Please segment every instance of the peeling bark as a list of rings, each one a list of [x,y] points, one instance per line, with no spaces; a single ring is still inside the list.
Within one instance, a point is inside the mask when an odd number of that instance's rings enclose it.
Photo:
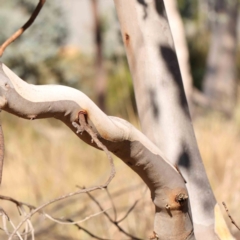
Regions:
[[[102,112],[88,97],[81,92],[75,89],[63,86],[46,85],[38,86],[28,84],[22,80],[3,64],[0,64],[0,108],[8,112],[23,118],[30,119],[35,119],[53,117],[62,121],[75,132],[76,130],[71,124],[78,121],[78,113],[83,110],[86,114],[88,123],[91,127],[97,136],[110,151],[120,158],[134,171],[140,176],[150,189],[151,193],[151,197],[156,209],[154,225],[154,230],[159,239],[169,240],[174,239],[184,240],[187,239],[194,239],[193,229],[188,201],[188,193],[183,179],[176,169],[166,159],[160,150],[139,131],[129,123],[122,119],[114,117],[109,117]],[[84,133],[77,136],[87,143],[94,147],[98,147],[91,142],[89,135]]]

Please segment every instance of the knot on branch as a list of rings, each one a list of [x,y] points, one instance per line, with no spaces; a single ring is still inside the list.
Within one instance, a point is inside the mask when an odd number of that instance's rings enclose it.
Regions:
[[[185,193],[180,193],[176,196],[175,201],[181,205],[182,205],[187,201],[188,197]]]

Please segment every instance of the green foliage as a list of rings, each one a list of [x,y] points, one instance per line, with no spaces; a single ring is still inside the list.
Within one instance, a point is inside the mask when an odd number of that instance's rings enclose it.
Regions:
[[[136,106],[133,86],[130,73],[127,62],[126,57],[116,57],[111,59],[109,63],[109,78],[110,80],[108,85],[107,98],[107,106],[111,115],[119,116],[129,120],[134,121],[136,116],[137,109]]]
[[[201,9],[199,6],[199,1],[183,0],[178,0],[178,6],[180,13],[185,25],[186,38],[187,38],[189,54],[189,59],[192,77],[193,77],[193,83],[195,87],[201,90],[205,72],[206,67],[206,63],[209,47],[210,34],[209,33],[208,25],[203,24],[204,19],[208,16],[199,11]]]
[[[46,60],[50,59],[57,54],[59,49],[66,39],[67,33],[66,21],[60,8],[56,1],[46,1],[46,2],[38,17],[30,28],[18,39],[8,47],[3,56],[2,60],[22,77],[36,83],[41,75],[41,71],[44,65]],[[38,1],[26,0],[17,0],[5,1],[1,0],[0,18],[1,26],[5,26],[0,33],[0,42],[2,43],[26,22],[37,5]]]
[[[192,76],[193,78],[193,82],[194,86],[200,90],[202,89],[202,85],[204,77],[208,52],[209,44],[209,34],[205,32],[201,34],[201,32],[198,32],[197,34],[193,36],[188,38],[189,57]],[[198,40],[201,38],[201,41]]]
[[[191,19],[196,19],[198,15],[198,1],[194,0],[196,1],[188,0],[177,0],[178,4],[179,10],[183,18],[188,20]]]

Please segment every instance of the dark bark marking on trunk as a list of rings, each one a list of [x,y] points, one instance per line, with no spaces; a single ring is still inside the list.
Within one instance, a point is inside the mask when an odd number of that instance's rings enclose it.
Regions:
[[[170,47],[166,46],[161,46],[160,44],[160,53],[162,57],[164,60],[169,72],[172,76],[175,83],[178,89],[179,95],[179,102],[186,116],[190,119],[190,115],[188,107],[186,98],[182,81],[181,74],[177,58],[176,53]]]
[[[162,17],[165,17],[163,18],[167,19],[167,17],[165,9],[163,0],[155,0],[155,5],[157,13]]]
[[[145,1],[146,0],[137,0],[137,2],[143,6],[144,13],[143,17],[144,21],[146,19],[148,15],[147,11],[148,5]]]
[[[180,154],[178,159],[178,163],[177,165],[181,167],[183,167],[187,169],[191,168],[190,153],[188,152],[188,148],[187,150],[185,145],[187,145],[183,143],[185,142],[182,142],[182,147],[183,151]]]
[[[148,93],[149,95],[151,107],[151,109],[153,113],[154,118],[157,120],[158,120],[160,116],[160,112],[159,105],[157,103],[157,95],[155,89],[149,89]]]
[[[125,33],[125,39],[126,45],[128,45],[130,40],[130,38],[129,34]]]

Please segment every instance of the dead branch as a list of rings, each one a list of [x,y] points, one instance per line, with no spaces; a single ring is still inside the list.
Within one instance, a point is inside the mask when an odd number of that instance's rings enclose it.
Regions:
[[[103,212],[103,214],[107,217],[109,221],[117,227],[120,232],[121,232],[132,239],[137,240],[141,240],[141,239],[134,236],[127,232],[120,226],[118,221],[114,221],[111,217],[107,212]],[[88,192],[89,193],[87,193],[91,200],[98,206],[101,211],[102,211],[103,208],[98,200]]]
[[[51,216],[50,215],[45,213],[44,216],[49,219],[56,223],[66,225],[74,225],[79,224],[86,221],[87,220],[88,220],[103,213],[108,210],[110,209],[105,209],[107,210],[103,210],[97,213],[93,214],[90,215],[81,220],[77,221],[74,221],[70,222],[63,219],[57,218],[55,218]]]
[[[30,204],[23,202],[17,200],[13,198],[1,195],[0,194],[0,199],[2,200],[9,201],[15,204],[18,210],[20,215],[27,217],[27,221],[25,228],[25,230],[21,233],[18,232],[16,227],[3,209],[0,209],[0,215],[6,219],[4,219],[5,225],[4,223],[4,228],[0,228],[2,230],[8,235],[14,234],[14,236],[18,236],[19,239],[23,240],[24,236],[27,240],[27,237],[30,233],[34,238],[34,229],[29,217],[24,207],[26,207],[31,211],[35,209],[36,209],[36,207]],[[38,212],[55,223],[63,224],[68,225],[75,225],[78,229],[83,231],[93,238],[95,239],[102,240],[110,240],[108,239],[102,238],[95,235],[88,230],[79,225],[79,223],[83,222],[98,215],[103,213],[108,210],[101,210],[100,212],[88,216],[82,220],[78,221],[68,218],[56,218],[46,213],[41,209]],[[114,220],[111,218],[112,221],[117,223],[118,224],[124,220],[134,208],[139,200],[137,200],[124,216],[124,217],[119,220]],[[16,229],[16,234],[12,233],[9,233],[6,226],[6,221],[9,221],[15,231]],[[112,197],[106,187],[105,189],[108,193],[108,197]],[[114,209],[115,208],[116,209],[112,200],[111,201]],[[119,230],[124,234],[125,234],[124,229],[123,231]],[[99,202],[99,204],[100,208],[103,209],[100,204]],[[137,239],[139,238],[134,238],[130,237],[133,239]],[[108,214],[107,215],[110,217]]]
[[[94,141],[99,148],[103,150],[106,154],[109,160],[111,168],[111,170],[109,178],[106,183],[106,188],[108,185],[114,177],[116,172],[115,169],[112,157],[106,146],[101,143],[98,138],[96,134],[88,124],[86,119],[87,117],[87,113],[84,111],[80,111],[78,115],[79,119],[80,126],[76,123],[74,122],[72,123],[75,128],[77,129],[77,135],[78,133],[82,134],[83,131],[85,131],[92,137],[92,141]]]
[[[227,207],[225,203],[226,202],[222,202],[223,205],[229,218],[230,219],[232,224],[235,225],[235,226],[239,231],[240,229],[236,223],[231,216]]]
[[[14,236],[15,236],[22,225],[30,219],[33,215],[37,213],[41,213],[44,215],[46,215],[43,211],[44,208],[58,201],[74,196],[80,194],[89,192],[94,191],[98,189],[102,189],[106,187],[107,186],[95,186],[97,187],[93,187],[79,190],[65,195],[59,197],[55,199],[48,201],[50,202],[45,203],[38,207],[34,207],[34,209],[27,214],[24,218],[18,225],[11,234],[9,238],[9,240],[12,240]],[[18,206],[21,206],[21,203],[16,200],[12,201]],[[4,197],[3,200],[7,200],[8,197]],[[25,206],[29,207],[29,205],[23,204]],[[0,199],[2,199],[2,196],[0,196]]]
[[[106,189],[107,195],[111,203],[114,214],[114,221],[117,221],[117,211],[115,205],[113,201],[113,199],[111,195],[111,194],[108,189]]]
[[[136,206],[137,204],[140,200],[139,198],[138,200],[136,200],[132,206],[131,206],[127,212],[121,219],[117,221],[118,224],[127,218],[128,216],[133,210]]]
[[[10,37],[0,46],[0,58],[3,54],[3,53],[8,46],[24,33],[24,31],[28,29],[33,23],[41,10],[46,1],[47,0],[39,0],[39,2],[37,6],[31,16],[29,20],[18,30]]]
[[[25,218],[21,221],[17,227],[14,226],[14,230],[11,234],[9,238],[9,240],[11,240],[16,234],[20,236],[18,231],[21,226],[26,222],[27,222],[31,229],[32,234],[33,236],[33,229],[30,223],[30,219],[35,213],[39,212],[49,219],[55,222],[63,224],[77,224],[82,222],[88,220],[88,219],[105,212],[105,210],[101,209],[101,212],[96,214],[91,215],[84,219],[79,221],[70,223],[69,221],[66,221],[56,218],[53,217],[48,214],[45,213],[41,210],[47,206],[58,201],[65,199],[78,194],[84,193],[88,193],[95,190],[99,189],[103,189],[107,188],[107,187],[113,178],[115,174],[115,170],[113,162],[113,160],[110,153],[106,147],[100,142],[96,135],[88,124],[86,120],[86,113],[82,111],[80,112],[79,113],[79,121],[80,125],[76,124],[78,123],[73,123],[73,126],[77,128],[77,133],[85,131],[91,136],[93,141],[97,144],[97,146],[105,152],[110,162],[111,168],[111,172],[109,177],[107,181],[104,185],[95,187],[82,189],[62,196],[58,198],[52,200],[38,207],[35,207],[31,205],[21,202],[18,201],[12,198],[3,196],[0,195],[0,199],[10,201],[16,204],[17,207],[20,215],[22,214],[22,206],[26,206],[29,208],[30,212],[29,214],[25,214]]]
[[[19,201],[7,196],[0,195],[0,199],[2,200],[9,201],[15,204],[16,205],[20,215],[22,215],[20,210],[19,207],[24,206],[28,207],[30,211],[34,209],[36,209],[36,207],[27,203],[26,203]]]
[[[52,217],[52,216],[44,212],[42,209],[55,201],[59,201],[59,199],[64,199],[70,196],[74,195],[68,194],[66,195],[61,197],[57,199],[55,199],[39,207],[36,207],[32,205],[22,202],[19,201],[10,197],[0,195],[0,199],[12,202],[15,203],[20,215],[24,215],[25,218],[21,221],[19,225],[16,227],[8,216],[3,209],[0,210],[1,214],[0,214],[3,218],[4,228],[0,228],[8,235],[9,235],[9,240],[11,240],[13,236],[18,236],[20,240],[24,236],[26,236],[31,233],[33,238],[34,236],[34,229],[30,220],[31,217],[37,212],[43,215],[47,218],[54,222],[61,224],[75,225],[83,222],[98,215],[103,213],[103,212],[107,210],[103,210],[100,212],[90,215],[83,219],[79,221],[72,221],[71,223],[67,220]],[[12,226],[14,230],[12,233],[9,233],[6,226],[6,220],[8,220]],[[19,233],[19,229],[25,222],[26,224],[25,231],[21,233]],[[85,192],[90,190],[91,191],[95,190],[93,188],[91,189],[84,189],[84,191],[76,191],[79,193]],[[30,212],[28,215],[23,206],[28,207]]]
[[[99,237],[95,235],[88,230],[77,224],[74,225],[77,226],[79,230],[81,230],[88,234],[89,236],[95,239],[100,240],[110,240],[112,239],[107,239]],[[72,222],[72,220],[70,219],[65,219],[68,221]]]
[[[114,197],[118,197],[123,194],[127,193],[130,191],[136,190],[136,188],[140,188],[138,187],[143,185],[141,184],[131,188],[123,189],[116,191],[112,194],[111,195],[107,187],[105,190],[109,193],[109,195],[107,194],[108,199],[110,197],[111,197],[110,201],[112,202],[112,208],[115,212],[116,210],[116,208],[112,199],[114,195]],[[103,238],[101,237],[94,234],[94,233],[87,229],[83,227],[79,224],[74,224],[75,228],[76,226],[78,230],[81,230],[87,234],[93,239],[102,240],[109,240],[111,239]],[[74,215],[69,218],[63,218],[59,219],[62,221],[62,220],[70,222],[75,222],[74,217],[79,216],[79,213],[82,214],[84,209],[85,210],[86,210],[86,206],[83,206],[82,209],[78,210]],[[42,230],[37,230],[35,233],[35,237],[39,235],[45,235],[47,231],[57,223],[53,222],[52,225]],[[140,199],[136,200],[133,205],[127,212],[119,221],[118,219],[118,223],[122,222],[136,206]],[[59,203],[53,206],[55,207],[51,210],[51,214],[57,210],[64,208],[63,203]],[[69,199],[69,202],[66,204],[72,204],[77,199]],[[102,201],[106,201],[105,197]],[[117,213],[113,216],[117,215]]]

